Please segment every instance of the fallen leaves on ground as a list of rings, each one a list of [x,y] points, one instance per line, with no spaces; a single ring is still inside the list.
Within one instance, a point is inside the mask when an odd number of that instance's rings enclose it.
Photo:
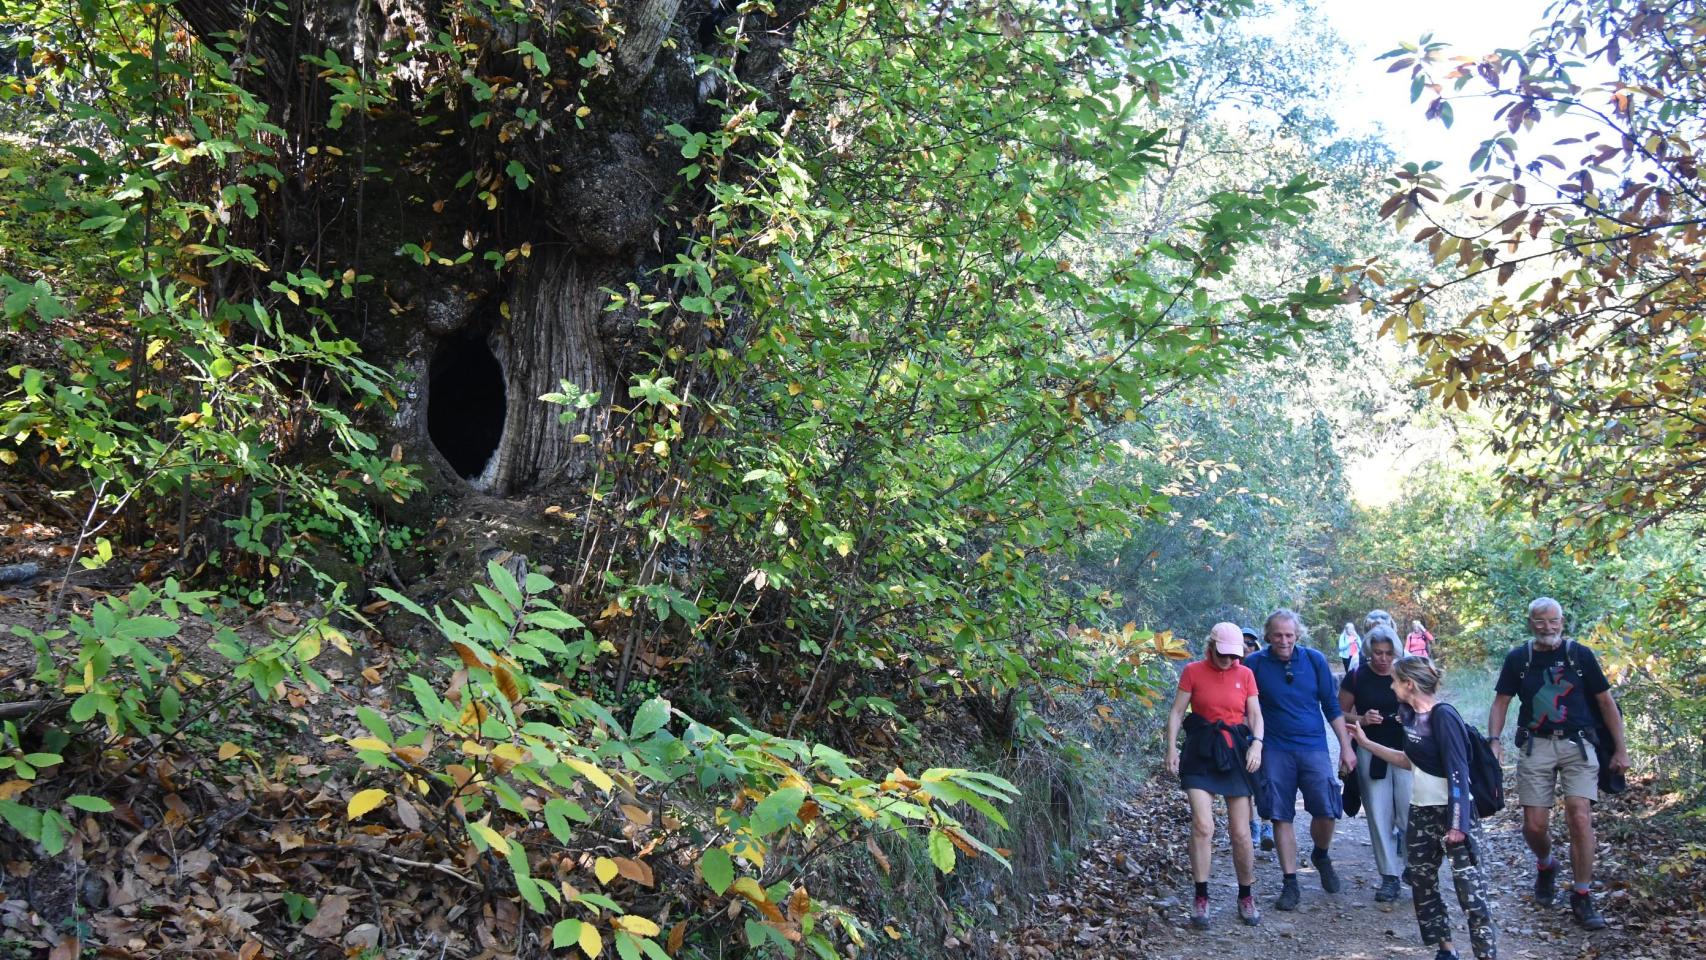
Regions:
[[[1145,945],[1168,927],[1179,906],[1173,894],[1188,879],[1185,834],[1177,822],[1178,790],[1153,779],[1141,786],[1130,800],[1116,804],[1109,810],[1106,833],[1091,843],[1068,874],[1057,879],[1053,889],[1038,897],[1028,918],[991,947],[989,955],[1004,960],[1055,958],[1146,957]]]

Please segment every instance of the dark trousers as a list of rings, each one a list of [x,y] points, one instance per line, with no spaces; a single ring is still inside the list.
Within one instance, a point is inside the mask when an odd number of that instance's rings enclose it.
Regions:
[[[1478,825],[1466,843],[1448,847],[1443,840],[1449,829],[1447,806],[1411,806],[1407,833],[1407,860],[1415,910],[1423,942],[1431,946],[1451,938],[1451,923],[1439,884],[1439,869],[1444,859],[1449,855],[1458,902],[1466,914],[1474,956],[1480,960],[1496,960],[1496,933],[1491,916],[1485,870],[1473,851],[1485,853],[1485,846]]]

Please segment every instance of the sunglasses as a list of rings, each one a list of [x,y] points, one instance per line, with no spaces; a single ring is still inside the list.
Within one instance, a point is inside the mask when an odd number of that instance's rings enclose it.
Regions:
[[[1294,681],[1293,663],[1289,660],[1284,662],[1284,679],[1287,684],[1292,684]]]

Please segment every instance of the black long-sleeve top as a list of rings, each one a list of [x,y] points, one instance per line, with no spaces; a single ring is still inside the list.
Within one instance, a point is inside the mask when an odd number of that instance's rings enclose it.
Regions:
[[[1466,834],[1472,830],[1476,816],[1470,788],[1470,743],[1467,725],[1452,705],[1438,703],[1427,714],[1419,714],[1406,705],[1399,713],[1406,733],[1405,754],[1416,769],[1448,781],[1448,823]]]

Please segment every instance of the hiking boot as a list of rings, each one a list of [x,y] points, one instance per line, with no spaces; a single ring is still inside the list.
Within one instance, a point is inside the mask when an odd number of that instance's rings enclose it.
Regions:
[[[1241,921],[1247,925],[1253,926],[1259,924],[1262,915],[1256,905],[1253,895],[1238,897],[1237,913]]]
[[[1261,850],[1266,851],[1272,851],[1275,847],[1275,842],[1272,824],[1269,822],[1263,822],[1260,827],[1259,834],[1259,845]]]
[[[1194,929],[1205,930],[1209,928],[1208,911],[1209,898],[1205,896],[1195,896],[1190,920],[1190,924]]]
[[[1597,908],[1593,901],[1591,893],[1583,893],[1572,890],[1570,897],[1570,906],[1576,922],[1586,930],[1600,930],[1606,927],[1607,923]]]
[[[1398,876],[1383,875],[1381,884],[1374,897],[1375,902],[1391,902],[1397,900],[1401,894],[1400,881]]]
[[[1555,864],[1550,867],[1537,869],[1534,885],[1534,902],[1537,906],[1550,907],[1555,903],[1555,889],[1558,866]]]
[[[1453,951],[1441,948],[1436,951],[1435,960],[1459,960],[1458,955]]]
[[[1288,878],[1283,881],[1281,892],[1273,905],[1275,909],[1283,911],[1293,911],[1297,909],[1301,899],[1301,894],[1299,886],[1295,878]]]
[[[1337,894],[1342,888],[1342,883],[1337,874],[1329,855],[1319,851],[1314,851],[1311,855],[1311,861],[1318,873],[1322,889],[1329,894]]]

